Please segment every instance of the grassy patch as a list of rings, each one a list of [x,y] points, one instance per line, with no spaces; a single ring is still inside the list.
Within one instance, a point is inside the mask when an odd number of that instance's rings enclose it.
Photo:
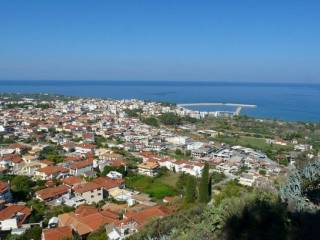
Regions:
[[[168,173],[161,175],[163,176],[157,177],[156,181],[158,181],[162,183],[170,186],[174,188],[176,187],[176,184],[179,178],[179,174],[171,172],[166,172]]]
[[[262,138],[253,137],[245,136],[234,137],[228,136],[222,136],[214,138],[213,139],[213,140],[219,142],[228,144],[233,145],[239,145],[244,147],[248,147],[257,150],[259,150],[265,153],[272,159],[274,159],[276,155],[285,152],[292,150],[292,146],[285,146],[274,144],[270,144],[266,143],[266,139]]]
[[[152,197],[154,197],[158,199],[161,199],[166,196],[171,196],[176,195],[176,190],[173,185],[174,185],[172,181],[177,178],[174,177],[169,175],[165,175],[160,177],[156,177],[154,178],[146,176],[140,175],[136,175],[138,176],[134,176],[126,178],[126,185],[130,188],[149,194]],[[169,183],[170,181],[170,184],[166,184]]]

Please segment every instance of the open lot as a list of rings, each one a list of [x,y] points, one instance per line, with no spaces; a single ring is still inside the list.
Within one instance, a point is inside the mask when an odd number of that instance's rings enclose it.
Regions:
[[[166,173],[158,177],[154,177],[154,178],[146,176],[140,175],[130,177],[126,178],[126,183],[127,187],[134,189],[138,191],[143,192],[148,194],[152,197],[154,197],[158,199],[161,199],[166,196],[171,196],[176,195],[177,192],[175,188],[176,183],[179,175],[174,173],[168,172],[166,172]]]

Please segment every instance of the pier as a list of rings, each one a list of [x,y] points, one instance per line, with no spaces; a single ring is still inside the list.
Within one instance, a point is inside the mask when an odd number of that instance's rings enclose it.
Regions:
[[[236,116],[240,115],[242,108],[256,108],[257,106],[252,104],[248,104],[230,103],[210,103],[206,102],[208,103],[187,103],[177,104],[178,107],[184,107],[201,106],[223,106],[236,107],[236,109],[233,113],[233,115],[237,115]],[[219,111],[217,112],[221,112],[223,111]]]

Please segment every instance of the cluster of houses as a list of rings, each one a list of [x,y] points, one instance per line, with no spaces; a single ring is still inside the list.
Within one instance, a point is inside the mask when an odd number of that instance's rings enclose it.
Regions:
[[[84,239],[91,233],[105,226],[108,238],[112,240],[120,240],[138,231],[152,218],[166,216],[172,212],[169,206],[156,204],[147,194],[126,188],[122,173],[112,170],[105,176],[100,175],[106,167],[126,167],[127,163],[125,158],[118,150],[129,152],[143,161],[137,163],[137,173],[151,177],[156,177],[162,168],[178,173],[186,173],[200,178],[205,162],[209,163],[215,171],[221,172],[231,178],[237,178],[240,184],[252,186],[267,182],[270,177],[278,175],[283,170],[277,162],[272,161],[263,153],[238,146],[230,147],[216,146],[211,142],[194,141],[191,137],[180,135],[168,128],[155,128],[141,122],[138,117],[156,116],[170,111],[181,116],[202,117],[200,113],[182,108],[158,103],[133,100],[74,99],[66,102],[61,100],[41,101],[26,98],[18,101],[0,101],[0,139],[4,144],[0,145],[0,175],[24,175],[45,182],[45,187],[35,192],[33,197],[51,207],[58,206],[62,204],[75,208],[73,212],[65,213],[50,219],[48,226],[43,228],[42,240],[69,238],[75,234]],[[0,181],[0,232],[11,232],[11,234],[21,234],[33,226],[26,221],[33,211],[23,203],[14,203],[8,182]],[[185,152],[189,152],[191,160],[176,160],[164,153],[169,151],[173,152],[177,149],[181,149]],[[53,145],[61,159],[57,161],[41,157],[44,150]],[[214,136],[220,133],[212,130],[202,130],[199,134]],[[28,104],[24,107],[7,108],[5,104]],[[193,130],[193,125],[181,126],[182,130]],[[48,108],[37,108],[38,103],[48,105]],[[97,208],[93,205],[104,202],[103,208]],[[301,151],[309,147],[296,145]],[[128,110],[139,116],[129,116]],[[164,203],[170,202],[170,198],[166,197]],[[273,145],[273,139],[268,142]],[[245,173],[240,171],[246,169]]]
[[[73,192],[75,200],[78,197],[84,201],[75,206],[75,211],[61,214],[49,220],[48,227],[43,229],[42,236],[42,240],[65,239],[71,239],[76,235],[85,240],[89,234],[100,229],[101,227],[105,227],[109,239],[114,240],[123,239],[138,231],[149,221],[154,218],[167,216],[172,213],[172,209],[163,205],[158,205],[150,200],[147,195],[142,194],[124,189],[124,183],[122,179],[114,179],[106,177],[99,177],[90,182],[84,182],[80,177],[73,176],[65,178],[62,185],[45,188],[36,192],[36,198],[44,202],[50,206],[54,202],[68,200]],[[9,184],[2,181],[0,183],[0,195],[1,199],[0,208],[0,229],[1,233],[9,232],[12,234],[20,235],[29,229],[34,225],[42,226],[42,223],[27,223],[28,218],[32,215],[32,208],[28,207],[25,203],[10,203],[12,199]],[[102,210],[89,203],[96,203],[111,195],[117,199],[117,196],[123,196],[129,194],[134,203],[128,205],[123,203],[119,204],[109,203],[104,205]]]

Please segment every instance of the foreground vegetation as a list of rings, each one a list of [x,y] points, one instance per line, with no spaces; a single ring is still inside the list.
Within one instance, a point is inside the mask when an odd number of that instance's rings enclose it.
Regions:
[[[152,239],[175,239],[179,240],[214,239],[263,239],[317,239],[318,235],[318,231],[316,228],[320,222],[320,213],[315,213],[289,212],[286,207],[274,193],[262,192],[255,190],[245,188],[238,185],[234,182],[230,182],[215,196],[212,204],[206,205],[195,205],[189,208],[185,208],[170,216],[153,221],[138,233],[130,237],[131,240]]]

